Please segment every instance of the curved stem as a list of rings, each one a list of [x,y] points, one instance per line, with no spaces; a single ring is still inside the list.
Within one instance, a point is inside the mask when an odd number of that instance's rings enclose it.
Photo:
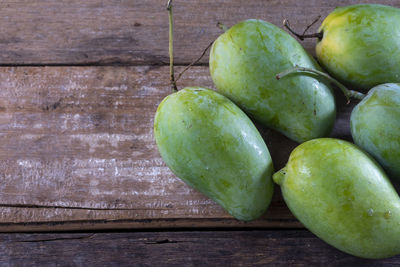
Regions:
[[[290,74],[295,73],[304,72],[308,73],[312,73],[324,78],[331,82],[340,88],[344,94],[347,100],[347,103],[349,103],[351,98],[362,100],[366,95],[360,92],[355,91],[347,89],[347,87],[340,83],[340,82],[333,78],[329,75],[323,72],[309,68],[302,67],[296,66],[295,68],[289,69],[282,72],[276,75],[276,79],[280,79]]]
[[[321,15],[319,15],[313,22],[306,27],[302,34],[304,36],[309,29],[311,27],[316,23],[318,22],[321,17]]]
[[[174,76],[174,64],[173,45],[173,23],[172,4],[172,0],[168,0],[167,7],[168,14],[169,20],[169,47],[170,67],[170,81],[173,92],[177,92],[178,91],[176,83]]]
[[[204,50],[200,57],[198,58],[187,66],[183,71],[178,74],[176,79],[175,80],[174,67],[173,45],[173,23],[172,4],[172,0],[168,0],[167,7],[168,14],[169,20],[169,46],[170,68],[170,81],[173,92],[177,92],[178,91],[176,82],[180,79],[183,74],[194,65],[200,61],[214,42],[211,42]]]
[[[318,17],[318,19],[314,21],[311,25],[309,25],[303,33],[304,34],[300,34],[296,32],[290,28],[290,24],[288,20],[286,19],[283,20],[283,25],[285,28],[299,39],[303,41],[304,39],[309,38],[315,38],[322,39],[323,35],[323,33],[322,31],[317,33],[309,34],[305,34],[306,31],[314,24],[320,19]]]
[[[210,47],[211,47],[214,42],[211,42],[204,50],[200,57],[198,58],[186,67],[185,68],[185,69],[181,71],[183,72],[180,72],[175,81],[175,82],[179,80],[184,73],[194,65],[199,62],[206,53]]]

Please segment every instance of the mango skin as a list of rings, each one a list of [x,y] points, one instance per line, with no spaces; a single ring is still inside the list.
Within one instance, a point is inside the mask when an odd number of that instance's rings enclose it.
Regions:
[[[323,38],[316,44],[316,54],[319,62],[331,75],[349,86],[365,91],[379,84],[400,82],[400,75],[399,71],[400,59],[400,20],[400,9],[383,5],[371,4],[363,4],[337,8],[326,17],[319,29],[323,34]]]
[[[315,138],[329,135],[333,126],[336,115],[336,110],[334,97],[329,87],[307,74],[292,74],[277,81],[276,74],[291,68],[297,65],[314,69],[321,69],[313,58],[309,56],[299,43],[287,33],[274,25],[261,20],[246,20],[235,25],[228,30],[215,41],[210,51],[210,74],[218,91],[229,98],[238,105],[248,114],[264,125],[280,132],[294,141],[301,142]]]
[[[287,165],[273,176],[274,181],[280,185],[285,202],[294,215],[312,232],[326,242],[340,250],[359,257],[376,259],[390,257],[400,253],[400,198],[382,169],[372,158],[352,144],[342,140],[327,138],[322,138],[309,141],[298,146],[291,154]]]
[[[377,86],[370,90],[366,97],[353,109],[350,120],[351,132],[354,142],[360,147],[366,151],[376,159],[387,172],[390,176],[400,181],[400,84],[389,83]]]
[[[181,179],[215,201],[237,219],[247,221],[256,219],[264,213],[269,205],[273,192],[273,184],[272,180],[273,166],[271,157],[263,139],[247,115],[227,98],[212,90],[196,87],[189,87],[166,97],[159,106],[155,115],[154,130],[156,142],[160,153],[167,166]]]

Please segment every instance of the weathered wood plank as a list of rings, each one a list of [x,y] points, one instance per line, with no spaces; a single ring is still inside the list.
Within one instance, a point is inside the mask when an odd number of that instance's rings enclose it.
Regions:
[[[133,67],[4,67],[0,69],[0,231],[20,231],[131,228],[198,227],[302,227],[290,213],[283,201],[278,187],[268,212],[259,220],[243,224],[233,219],[216,204],[198,192],[190,188],[173,175],[165,165],[159,155],[153,137],[153,119],[157,106],[170,91],[168,78],[168,67],[137,66]],[[278,133],[259,127],[271,152],[276,170],[286,163],[289,153],[297,145]],[[191,69],[180,82],[178,86],[197,85],[213,87],[207,68],[199,66]],[[344,106],[343,98],[338,98],[339,114],[332,136],[349,139],[349,124],[348,119],[352,105]]]
[[[161,232],[90,233],[46,234],[0,234],[0,265],[20,266],[28,263],[35,266],[71,266],[173,266],[247,266],[260,265],[287,266],[291,265],[302,266],[400,266],[400,256],[381,260],[367,260],[354,257],[339,251],[325,243],[306,230],[276,230],[274,231],[233,231]]]
[[[168,67],[36,67],[0,68],[0,166],[0,231],[38,230],[59,230],[142,227],[231,227],[251,226],[297,227],[301,226],[287,210],[278,192],[274,199],[274,204],[264,218],[256,222],[244,224],[234,220],[212,201],[187,186],[173,175],[164,164],[158,153],[153,136],[153,117],[158,104],[169,92],[168,79]],[[212,85],[206,67],[195,67],[182,81],[181,85],[195,84]],[[273,133],[269,134],[281,143],[279,150],[287,154],[293,146],[279,135]]]
[[[154,144],[152,132],[152,122],[156,106],[169,91],[167,67],[156,68],[152,67],[23,67],[23,68],[0,68],[0,145],[0,173],[2,183],[0,187],[0,231],[101,229],[124,228],[201,227],[301,227],[284,205],[278,189],[267,215],[259,220],[249,223],[238,223],[213,202],[187,186],[174,176],[163,163]],[[276,133],[260,128],[271,151],[276,169],[283,166],[290,152],[297,145]],[[180,85],[201,84],[211,87],[211,82],[205,67],[194,67]],[[349,139],[348,118],[351,106],[341,106],[333,136]]]
[[[95,65],[122,64],[165,64],[168,60],[168,33],[167,14],[165,10],[166,0],[112,0],[108,1],[96,0],[49,0],[43,1],[10,0],[0,2],[0,64],[20,65],[25,64],[91,64]],[[359,3],[372,3],[377,2],[372,0],[356,1],[347,0],[321,1],[273,0],[269,1],[257,0],[244,2],[239,0],[219,1],[204,0],[196,1],[175,0],[175,44],[176,64],[187,64],[200,55],[204,48],[220,34],[221,30],[215,26],[219,20],[229,27],[242,20],[252,18],[263,19],[280,26],[284,18],[289,18],[296,30],[301,31],[320,14],[323,18],[337,6]],[[400,2],[395,0],[384,0],[379,3],[400,7]],[[307,50],[313,51],[314,41],[310,40],[303,43]],[[205,63],[209,60],[205,56],[201,63]],[[317,24],[311,30],[316,30]]]
[[[0,188],[0,231],[99,229],[122,228],[203,227],[300,227],[283,202],[278,190],[270,209],[262,219],[251,223],[240,223],[233,219],[217,205],[198,192],[188,187],[171,173],[160,158],[153,137],[153,119],[157,106],[170,90],[168,84],[168,67],[16,67],[0,68]],[[283,166],[286,156],[295,145],[278,134],[265,130],[264,136],[274,151],[277,167]],[[212,84],[206,67],[195,67],[186,76],[179,85],[200,84],[211,88]]]
[[[1,117],[0,130],[0,169],[2,184],[0,188],[0,229],[4,231],[33,230],[53,230],[129,228],[188,227],[296,227],[300,226],[286,208],[278,192],[267,214],[260,220],[250,223],[238,223],[214,203],[182,183],[164,165],[157,152],[152,135],[152,120],[157,105],[168,92],[167,68],[134,67],[100,68],[77,67],[39,68],[2,68],[0,74],[0,85],[2,89],[0,96]],[[276,168],[282,167],[295,144],[278,134],[267,130],[262,131],[273,156]],[[205,67],[195,67],[181,84],[201,84],[212,86]],[[333,135],[348,138],[348,121],[349,107],[343,107]]]

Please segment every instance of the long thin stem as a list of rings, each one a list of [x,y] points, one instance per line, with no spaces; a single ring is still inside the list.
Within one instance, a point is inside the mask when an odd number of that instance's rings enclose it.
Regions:
[[[175,80],[174,67],[173,45],[173,23],[172,4],[172,0],[168,0],[167,7],[169,19],[169,46],[170,68],[170,81],[173,92],[177,92],[178,91],[177,86],[177,82],[186,71],[201,60],[211,46],[212,46],[213,42],[212,42],[208,45],[200,56],[200,57],[195,60],[186,67],[183,71],[178,74],[176,79]]]
[[[174,64],[173,45],[173,23],[172,4],[172,0],[168,0],[167,6],[169,21],[169,47],[170,67],[170,81],[173,92],[177,92],[178,91],[176,83],[174,76]]]
[[[308,29],[308,28],[312,26],[310,26],[305,30],[303,34],[300,34],[291,29],[289,21],[286,19],[284,19],[283,23],[284,27],[288,30],[294,35],[298,38],[303,41],[304,39],[309,38],[315,38],[322,39],[323,35],[323,32],[321,32],[310,34],[305,34],[305,33]],[[311,25],[315,24],[318,20],[315,20]]]
[[[184,73],[194,65],[200,61],[214,42],[211,42],[204,50],[200,57],[198,58],[186,67],[185,68],[185,69],[181,71],[183,72],[180,72],[175,81],[175,82],[179,80]]]
[[[296,66],[295,68],[289,69],[282,72],[276,75],[276,79],[280,79],[290,74],[297,73],[305,72],[308,73],[312,73],[324,78],[331,82],[341,89],[341,90],[344,94],[346,98],[348,103],[350,102],[350,98],[354,98],[360,100],[362,100],[366,95],[362,93],[355,91],[347,89],[347,87],[340,83],[340,82],[333,78],[329,75],[323,72],[316,70],[308,68]]]
[[[302,36],[303,35],[304,36],[309,29],[316,23],[318,22],[321,17],[320,14],[312,23],[307,26],[303,32]]]

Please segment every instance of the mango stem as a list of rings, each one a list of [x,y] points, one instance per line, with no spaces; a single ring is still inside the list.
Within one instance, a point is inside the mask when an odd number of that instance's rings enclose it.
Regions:
[[[175,81],[175,82],[179,80],[184,73],[194,65],[200,61],[214,42],[214,41],[212,42],[204,49],[202,54],[201,54],[199,58],[198,58],[187,66],[186,68],[179,73]]]
[[[168,0],[167,7],[169,22],[169,48],[170,68],[170,81],[173,92],[177,92],[178,91],[176,83],[174,76],[174,64],[173,45],[173,23],[172,4],[172,0]]]
[[[170,81],[173,92],[177,92],[178,91],[177,86],[177,82],[185,72],[189,69],[194,65],[200,61],[212,45],[215,42],[211,42],[203,51],[199,58],[198,58],[188,65],[183,71],[178,74],[176,80],[175,78],[174,69],[174,65],[173,44],[173,23],[172,4],[172,0],[168,0],[167,7],[168,14],[169,20],[169,47],[170,69]]]
[[[317,22],[320,18],[320,15],[312,24],[308,25],[303,34],[300,34],[291,29],[289,21],[286,19],[283,20],[283,25],[285,28],[299,39],[303,41],[304,39],[309,38],[318,38],[320,41],[323,37],[323,33],[322,31],[317,33],[309,34],[305,34],[308,29]]]
[[[276,184],[281,185],[286,175],[286,167],[284,167],[274,174],[273,175],[273,179]]]
[[[280,79],[290,74],[303,72],[316,74],[316,75],[324,78],[330,82],[334,84],[341,89],[347,100],[347,105],[350,101],[350,98],[361,100],[366,96],[365,94],[352,90],[347,89],[347,87],[342,84],[338,81],[329,75],[321,71],[316,70],[309,68],[302,67],[296,66],[296,67],[284,71],[276,75],[276,79]]]

